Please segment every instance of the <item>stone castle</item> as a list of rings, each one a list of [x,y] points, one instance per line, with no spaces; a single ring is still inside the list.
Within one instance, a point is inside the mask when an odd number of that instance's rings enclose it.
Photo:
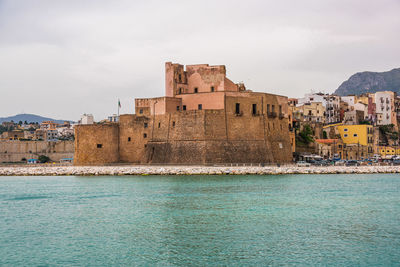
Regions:
[[[166,62],[165,97],[141,99],[135,99],[135,114],[121,115],[118,123],[112,123],[77,126],[75,132],[75,148],[74,165],[97,165],[117,163],[148,164],[199,164],[258,163],[285,163],[293,160],[289,127],[288,101],[287,97],[247,90],[243,84],[236,84],[227,78],[225,66],[210,66],[206,64],[185,66]]]

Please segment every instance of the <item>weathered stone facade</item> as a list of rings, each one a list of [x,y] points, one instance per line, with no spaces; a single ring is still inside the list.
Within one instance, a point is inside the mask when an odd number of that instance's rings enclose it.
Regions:
[[[185,67],[178,64],[166,63],[166,97],[135,100],[135,115],[121,115],[118,123],[95,125],[81,125],[76,127],[75,140],[75,165],[91,165],[121,162],[143,164],[213,164],[236,163],[283,163],[292,161],[292,152],[289,131],[287,97],[263,93],[256,93],[245,89],[243,84],[235,84],[226,77],[224,66],[193,65]]]
[[[4,141],[3,139],[0,143],[0,163],[14,162],[18,162],[23,159],[38,159],[39,156],[42,155],[48,156],[51,160],[56,161],[65,158],[73,158],[74,152],[74,141],[29,141],[10,140]]]

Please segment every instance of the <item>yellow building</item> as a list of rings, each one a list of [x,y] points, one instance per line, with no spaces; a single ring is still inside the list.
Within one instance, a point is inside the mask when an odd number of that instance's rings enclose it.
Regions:
[[[365,146],[366,148],[367,155],[363,156],[372,156],[373,152],[373,126],[369,125],[341,125],[337,127],[342,140],[344,144],[349,145],[356,145],[361,148]]]
[[[325,108],[322,104],[321,102],[312,102],[310,103],[306,103],[302,106],[301,107],[304,118],[304,121],[315,122],[319,122],[324,123],[325,121]]]
[[[396,155],[400,155],[400,149],[399,147],[381,146],[380,146],[378,150],[379,154],[382,158],[391,158],[391,157]]]

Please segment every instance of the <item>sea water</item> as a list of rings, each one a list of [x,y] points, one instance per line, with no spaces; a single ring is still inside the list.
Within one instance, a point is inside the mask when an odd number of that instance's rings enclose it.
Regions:
[[[376,174],[371,175],[289,175],[267,176],[159,176],[89,177],[0,177],[0,266],[280,266],[284,265],[307,266],[400,266],[400,174]]]

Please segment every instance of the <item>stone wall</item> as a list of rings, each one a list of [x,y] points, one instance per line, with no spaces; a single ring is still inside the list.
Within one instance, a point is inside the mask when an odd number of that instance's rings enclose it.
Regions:
[[[108,123],[110,124],[90,125],[79,125],[75,127],[75,146],[74,165],[92,165],[96,164],[98,165],[119,162],[119,127],[117,123]]]
[[[8,140],[6,141],[0,141],[0,163],[7,162],[19,162],[22,158],[29,159],[38,159],[39,156],[42,155],[48,156],[51,160],[55,161],[59,161],[63,158],[73,158],[74,154],[74,141],[59,141],[55,142],[45,141],[28,141]]]
[[[227,92],[223,99],[225,109],[209,110],[192,110],[169,112],[162,114],[121,115],[119,124],[110,124],[77,126],[76,131],[76,146],[75,165],[103,164],[119,162],[149,164],[212,164],[235,163],[287,163],[292,161],[292,153],[288,125],[287,98],[270,94],[246,92]],[[274,106],[275,110],[273,114],[267,113],[267,108]],[[237,103],[240,107],[240,113],[236,111]],[[102,148],[97,148],[96,144],[102,144]],[[253,104],[256,109],[253,113]],[[143,102],[143,106],[148,104]]]

